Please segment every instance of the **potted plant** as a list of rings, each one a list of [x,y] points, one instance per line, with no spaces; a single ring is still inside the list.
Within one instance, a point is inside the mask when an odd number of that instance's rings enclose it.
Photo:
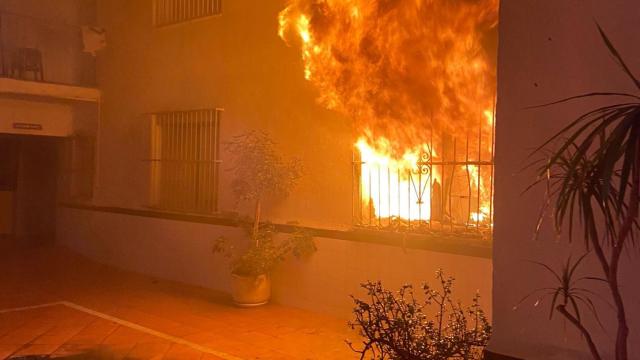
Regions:
[[[250,221],[242,221],[249,234],[249,244],[242,244],[236,246],[226,238],[220,237],[216,242],[213,249],[214,253],[221,253],[231,260],[232,290],[232,297],[236,305],[246,307],[259,306],[267,303],[271,296],[271,284],[270,273],[277,265],[292,255],[298,258],[306,257],[317,250],[312,235],[309,231],[301,228],[296,228],[290,236],[279,241],[275,237],[276,233],[274,225],[267,223],[260,223],[257,231],[254,232],[253,225]]]
[[[252,220],[240,221],[247,228],[249,242],[243,246],[232,244],[224,238],[220,238],[214,247],[214,252],[220,252],[231,258],[232,288],[232,295],[236,304],[242,306],[255,306],[268,303],[271,293],[271,285],[270,274],[274,267],[291,255],[302,256],[316,250],[312,238],[308,232],[300,230],[294,231],[293,235],[285,240],[276,241],[274,225],[261,221],[263,201],[282,199],[288,195],[302,174],[302,167],[297,159],[285,160],[275,148],[275,144],[265,132],[252,131],[235,137],[226,146],[233,158],[232,166],[233,178],[231,185],[233,191],[239,201],[251,202],[254,206],[254,216]]]

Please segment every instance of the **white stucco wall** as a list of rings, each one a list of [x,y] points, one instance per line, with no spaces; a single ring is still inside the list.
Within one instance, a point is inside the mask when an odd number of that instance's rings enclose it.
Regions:
[[[640,19],[640,3],[636,0],[510,0],[503,0],[501,8],[500,23],[499,77],[496,156],[493,310],[495,331],[490,347],[495,352],[528,359],[570,359],[589,358],[584,341],[570,325],[557,316],[549,322],[549,301],[534,308],[535,297],[515,310],[515,306],[523,296],[538,288],[554,285],[552,277],[538,266],[531,264],[528,260],[540,261],[558,268],[571,251],[579,257],[583,252],[581,239],[577,238],[573,251],[547,227],[538,241],[533,240],[534,228],[542,202],[544,189],[540,188],[525,194],[521,192],[536,178],[533,170],[523,168],[531,151],[576,116],[600,103],[590,100],[559,106],[530,110],[524,108],[571,96],[594,91],[637,91],[609,55],[597,32],[594,20],[601,24],[635,73],[640,75],[640,34],[637,30]],[[634,254],[626,258],[622,271],[622,285],[632,334],[629,339],[630,359],[640,358],[640,290],[637,286],[638,251],[630,251]],[[586,322],[608,360],[615,336],[614,312],[595,299],[608,332],[602,332],[585,310]],[[590,258],[582,272],[586,275],[599,275],[597,263]],[[594,290],[607,296],[606,289],[596,284],[590,284]]]
[[[47,102],[0,98],[0,133],[26,135],[58,136],[59,137],[70,136],[73,132],[73,108],[71,105],[62,103],[51,103]],[[35,129],[22,128],[18,124],[23,124],[39,126]]]
[[[235,135],[250,129],[268,131],[284,153],[300,158],[305,168],[305,175],[287,200],[264,204],[265,217],[280,222],[297,221],[306,225],[326,227],[347,227],[351,225],[351,200],[352,152],[355,139],[349,119],[325,109],[316,103],[317,91],[304,79],[300,53],[296,48],[287,46],[277,35],[277,13],[285,7],[285,0],[263,1],[245,0],[224,2],[224,15],[163,28],[152,26],[152,1],[98,0],[99,25],[105,27],[108,34],[108,47],[98,55],[98,83],[103,93],[98,186],[95,200],[98,205],[138,208],[148,206],[149,169],[147,160],[149,152],[148,115],[154,112],[223,107],[220,141],[226,143]],[[230,174],[230,157],[222,145],[220,189],[229,188]],[[224,211],[247,210],[238,205],[231,191],[220,191],[220,209]]]
[[[296,221],[303,225],[328,229],[347,229],[351,227],[352,173],[352,152],[356,137],[348,119],[317,104],[317,91],[304,79],[299,50],[286,45],[277,35],[277,15],[287,4],[284,0],[264,1],[243,0],[226,2],[223,16],[157,29],[152,23],[152,1],[98,0],[98,23],[108,31],[108,47],[98,55],[98,83],[103,95],[97,182],[94,205],[146,209],[148,189],[148,114],[153,112],[205,108],[224,108],[221,129],[221,142],[246,129],[267,130],[285,153],[301,158],[306,173],[288,199],[266,204],[263,213],[265,219],[281,223]],[[274,300],[278,302],[347,317],[351,308],[350,294],[356,292],[361,281],[382,279],[392,288],[408,282],[417,284],[434,278],[435,269],[442,268],[458,279],[460,299],[469,301],[478,289],[483,294],[485,304],[489,303],[491,263],[488,259],[330,239],[318,238],[319,251],[307,263],[289,262],[275,274]],[[228,290],[228,268],[211,254],[211,242],[220,234],[235,230],[216,226],[61,208],[58,223],[58,241],[92,258],[127,269],[220,290]],[[221,211],[247,210],[237,204],[229,187],[230,173],[222,170],[220,178]],[[222,153],[222,169],[229,169],[228,154]]]
[[[349,294],[360,294],[359,283],[368,280],[380,280],[389,288],[397,288],[406,283],[420,284],[434,280],[436,270],[441,268],[456,278],[455,296],[468,305],[478,290],[481,294],[484,306],[491,317],[491,259],[372,244],[326,238],[315,238],[318,251],[307,260],[291,260],[285,263],[274,272],[273,300],[278,303],[325,313],[344,318],[349,318],[352,304]],[[230,274],[226,261],[221,256],[212,254],[213,243],[221,234],[232,239],[244,235],[242,230],[228,227],[62,207],[58,209],[58,242],[95,260],[118,267],[158,277],[228,292],[230,288]]]

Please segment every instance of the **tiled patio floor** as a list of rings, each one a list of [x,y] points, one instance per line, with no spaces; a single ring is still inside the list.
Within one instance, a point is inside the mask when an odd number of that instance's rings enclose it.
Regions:
[[[226,296],[209,290],[159,280],[118,270],[92,262],[65,249],[50,247],[1,249],[0,261],[0,358],[24,358],[108,359],[357,359],[344,343],[345,339],[355,337],[347,328],[345,321],[297,309],[272,304],[254,309],[240,309],[229,304]]]

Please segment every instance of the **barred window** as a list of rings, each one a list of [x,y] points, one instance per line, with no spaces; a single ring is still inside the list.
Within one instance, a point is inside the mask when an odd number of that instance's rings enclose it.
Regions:
[[[152,207],[164,210],[192,213],[213,213],[217,211],[218,207],[219,143],[219,127],[221,110],[215,109],[166,112],[152,115],[151,122],[151,133],[150,202]]]
[[[222,0],[153,0],[154,7],[153,11],[154,17],[154,23],[156,27],[160,27],[213,16],[222,14]]]
[[[400,157],[394,157],[383,147],[378,149],[379,143],[370,142],[365,138],[359,139],[353,161],[353,222],[355,226],[388,231],[404,230],[411,232],[436,234],[440,237],[447,234],[488,240],[492,238],[493,214],[495,119],[480,121],[476,128],[470,126],[465,134],[450,134],[446,130],[433,131],[435,135],[424,140],[418,150],[409,149]]]

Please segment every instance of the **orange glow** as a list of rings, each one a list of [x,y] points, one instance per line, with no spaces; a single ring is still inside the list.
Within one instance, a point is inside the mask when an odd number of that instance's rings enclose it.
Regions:
[[[479,166],[473,165],[467,165],[462,168],[470,173],[472,193],[480,190],[480,205],[478,211],[470,213],[470,219],[467,219],[472,223],[484,223],[490,220],[489,218],[490,214],[490,203],[491,199],[490,188],[490,184],[488,187],[483,180],[489,176],[482,176],[479,172]]]
[[[371,204],[377,216],[427,220],[431,218],[430,192],[411,191],[411,173],[418,170],[418,162],[423,154],[430,152],[444,154],[440,161],[487,161],[492,157],[495,89],[496,82],[494,56],[486,44],[497,24],[498,0],[454,1],[431,0],[291,0],[279,16],[279,35],[288,43],[300,46],[305,78],[318,88],[318,103],[346,115],[352,120],[359,137],[354,147],[360,152],[361,168],[362,200]],[[477,197],[475,207],[468,206],[464,222],[482,223],[490,222],[491,174],[475,165],[463,165],[461,173],[476,177],[466,188]],[[443,134],[465,144],[468,156],[462,160],[446,148]],[[427,181],[439,181],[438,168],[432,167],[433,179],[426,173]]]
[[[407,149],[401,157],[397,158],[391,153],[391,144],[389,140],[383,137],[378,137],[373,145],[369,143],[366,136],[361,136],[355,144],[360,156],[362,174],[368,174],[361,177],[362,198],[372,206],[377,216],[388,218],[398,217],[403,219],[420,220],[426,221],[431,218],[430,185],[417,190],[415,184],[420,183],[426,184],[431,182],[430,174],[422,174],[420,166],[421,154],[429,154],[431,150],[426,143],[412,149]]]

